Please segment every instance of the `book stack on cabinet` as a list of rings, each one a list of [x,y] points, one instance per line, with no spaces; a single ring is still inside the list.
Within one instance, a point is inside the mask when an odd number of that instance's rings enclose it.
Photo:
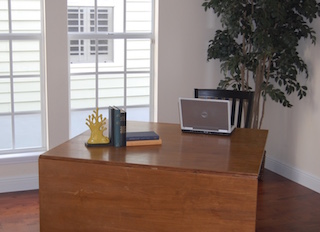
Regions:
[[[156,132],[152,131],[129,132],[126,131],[126,112],[122,109],[115,106],[109,106],[109,133],[110,145],[116,147],[135,146],[162,145],[162,140]]]
[[[143,131],[141,132],[127,132],[126,135],[126,146],[138,146],[157,145],[161,145],[162,143],[162,141],[158,134],[153,131]]]

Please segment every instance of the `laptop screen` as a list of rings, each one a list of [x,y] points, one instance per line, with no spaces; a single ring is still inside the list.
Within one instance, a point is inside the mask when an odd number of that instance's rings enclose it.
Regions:
[[[180,112],[181,128],[187,130],[196,130],[212,132],[226,131],[230,131],[230,101],[226,100],[209,99],[189,98],[180,98],[179,101],[180,108]]]

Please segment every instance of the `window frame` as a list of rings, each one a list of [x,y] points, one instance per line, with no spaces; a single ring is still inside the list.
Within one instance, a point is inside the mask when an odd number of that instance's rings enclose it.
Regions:
[[[4,149],[0,150],[0,158],[17,157],[24,157],[29,155],[33,156],[40,153],[44,152],[47,148],[46,118],[46,107],[45,80],[45,63],[44,59],[45,55],[44,40],[44,4],[43,0],[39,0],[40,8],[40,32],[14,32],[12,25],[12,13],[11,0],[8,0],[8,23],[9,25],[7,33],[0,33],[0,41],[8,41],[9,45],[9,64],[10,66],[9,75],[0,77],[4,79],[9,77],[10,81],[10,103],[11,107],[10,112],[4,113],[0,113],[0,116],[9,116],[11,119],[11,136],[12,144],[11,149]],[[15,75],[13,72],[13,47],[12,45],[14,41],[23,41],[37,41],[39,44],[39,57],[40,61],[39,74],[21,75]],[[31,111],[26,110],[22,111],[15,111],[14,108],[15,101],[14,98],[15,93],[14,88],[14,81],[18,78],[32,78],[34,77],[38,77],[40,82],[40,109]],[[41,122],[40,126],[41,128],[41,145],[32,147],[17,148],[16,133],[15,131],[16,127],[15,117],[23,115],[32,115],[34,114],[40,114]]]

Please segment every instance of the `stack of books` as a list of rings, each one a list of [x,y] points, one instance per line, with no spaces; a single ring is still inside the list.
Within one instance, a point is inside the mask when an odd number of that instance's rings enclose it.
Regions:
[[[153,131],[131,132],[126,132],[126,113],[124,110],[114,106],[109,106],[109,124],[108,122],[109,129],[109,133],[110,145],[115,147],[134,146],[160,145],[162,144],[162,140],[160,138],[158,134]]]
[[[162,141],[158,134],[153,131],[143,131],[141,132],[127,132],[126,137],[126,146],[137,146],[156,145],[161,145],[162,143]]]

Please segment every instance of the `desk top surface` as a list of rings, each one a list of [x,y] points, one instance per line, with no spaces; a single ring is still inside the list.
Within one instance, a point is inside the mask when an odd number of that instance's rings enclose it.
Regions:
[[[146,168],[169,169],[179,171],[187,171],[209,173],[222,173],[258,176],[259,170],[265,147],[268,131],[266,130],[244,129],[237,128],[230,136],[222,135],[211,135],[187,133],[182,133],[178,124],[139,122],[127,122],[127,131],[153,131],[157,132],[162,140],[162,145],[148,146],[124,147],[117,148],[113,147],[86,147],[85,143],[88,139],[90,135],[90,130],[52,149],[40,156],[41,159],[70,160],[82,162],[89,162],[102,163],[108,165],[135,166]]]

